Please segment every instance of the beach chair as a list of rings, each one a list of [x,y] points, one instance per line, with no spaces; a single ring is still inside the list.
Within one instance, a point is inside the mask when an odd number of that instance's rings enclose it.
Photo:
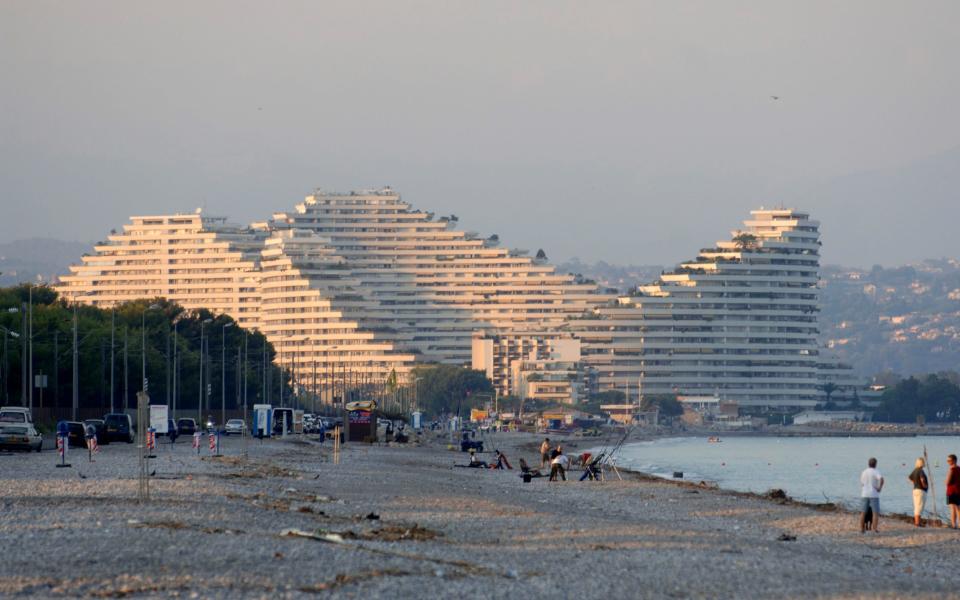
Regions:
[[[534,478],[544,477],[539,470],[531,469],[525,459],[521,457],[519,460],[519,464],[521,471],[520,476],[525,483],[528,483]]]

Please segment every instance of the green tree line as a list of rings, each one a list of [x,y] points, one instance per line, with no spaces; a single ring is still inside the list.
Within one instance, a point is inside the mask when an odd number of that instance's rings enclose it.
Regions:
[[[895,422],[915,422],[921,415],[926,422],[956,422],[960,416],[960,387],[947,376],[935,374],[930,374],[925,377],[917,378],[912,376],[901,380],[885,391],[881,397],[881,402],[876,412],[875,420],[883,420]]]
[[[417,389],[418,405],[426,414],[434,416],[459,413],[468,419],[470,408],[482,408],[486,402],[493,399],[493,385],[482,371],[451,365],[424,365],[413,368],[411,381],[414,381]]]
[[[32,374],[47,376],[47,387],[42,390],[43,414],[57,419],[70,417],[72,410],[73,387],[74,317],[77,331],[78,403],[82,415],[106,414],[111,408],[111,364],[113,370],[112,405],[116,411],[136,407],[136,393],[141,389],[143,357],[152,404],[176,401],[177,409],[192,417],[206,394],[209,398],[209,412],[218,416],[223,390],[227,408],[236,408],[245,391],[248,405],[268,399],[277,405],[282,384],[284,397],[290,397],[289,379],[273,364],[274,350],[262,334],[242,329],[230,317],[205,310],[190,311],[163,299],[130,301],[110,310],[83,305],[67,306],[50,287],[21,285],[0,290],[0,404],[19,406],[30,390],[24,387],[24,364],[29,368],[30,345],[28,339],[32,320]],[[204,341],[204,385],[200,383],[201,327]],[[33,388],[33,407],[41,407],[41,389]]]

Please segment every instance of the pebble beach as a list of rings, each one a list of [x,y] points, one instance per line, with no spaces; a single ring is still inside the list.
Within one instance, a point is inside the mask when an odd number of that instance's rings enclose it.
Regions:
[[[918,529],[900,519],[881,519],[880,532],[860,535],[855,514],[716,489],[694,483],[677,484],[622,471],[623,481],[610,472],[604,482],[578,482],[580,470],[571,470],[567,482],[520,481],[519,457],[538,467],[535,447],[541,438],[532,434],[502,433],[487,437],[484,461],[499,447],[513,463],[514,470],[465,469],[467,454],[450,449],[444,436],[425,435],[416,443],[401,445],[345,444],[338,465],[332,461],[332,448],[303,435],[266,441],[226,439],[221,459],[191,449],[189,441],[160,445],[151,463],[150,502],[137,503],[137,457],[134,445],[110,444],[90,463],[84,450],[70,454],[71,468],[55,468],[56,453],[0,454],[0,596],[31,598],[83,597],[296,598],[317,596],[351,598],[741,598],[939,598],[955,596],[954,555],[960,548],[958,531],[932,527]],[[594,444],[573,438],[564,443],[569,455]]]

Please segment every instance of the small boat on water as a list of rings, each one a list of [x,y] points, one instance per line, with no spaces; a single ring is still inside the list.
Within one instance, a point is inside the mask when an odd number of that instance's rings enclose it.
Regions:
[[[722,440],[718,437],[720,436],[710,436],[707,441],[710,443],[720,443]]]

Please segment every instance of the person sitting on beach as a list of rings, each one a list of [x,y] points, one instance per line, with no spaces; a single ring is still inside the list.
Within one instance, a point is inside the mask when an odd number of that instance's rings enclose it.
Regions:
[[[521,471],[521,477],[526,474],[528,474],[533,478],[541,477],[544,475],[538,470],[532,470],[529,466],[525,459],[521,457],[519,460],[519,464]]]
[[[881,474],[876,468],[877,462],[876,458],[871,457],[868,461],[868,468],[863,471],[860,477],[862,508],[860,523],[861,533],[866,532],[866,523],[868,508],[872,511],[872,530],[875,534],[878,530],[878,526],[880,513],[879,508],[879,503],[880,493],[884,484],[884,480]]]
[[[551,471],[549,481],[557,481],[558,473],[562,480],[566,482],[565,472],[569,465],[569,460],[562,452],[554,451],[558,453],[551,461]]]
[[[946,482],[946,489],[947,503],[950,509],[951,525],[954,529],[958,529],[958,520],[960,520],[960,468],[957,464],[957,457],[953,453],[947,456],[948,472]]]
[[[478,459],[475,450],[471,449],[470,452],[470,462],[468,466],[472,468],[487,468],[488,464],[484,461]]]
[[[506,456],[498,450],[495,450],[495,454],[496,460],[495,464],[491,465],[491,468],[503,470],[504,469],[508,469],[512,470],[512,466],[509,462]]]
[[[913,486],[913,494],[914,522],[917,527],[921,527],[921,517],[928,488],[928,481],[924,470],[925,462],[923,458],[918,458],[915,464],[915,468],[908,477],[908,480],[912,482]]]
[[[545,438],[540,447],[541,461],[541,468],[543,468],[548,464],[552,457],[550,456],[551,446],[549,438]]]

